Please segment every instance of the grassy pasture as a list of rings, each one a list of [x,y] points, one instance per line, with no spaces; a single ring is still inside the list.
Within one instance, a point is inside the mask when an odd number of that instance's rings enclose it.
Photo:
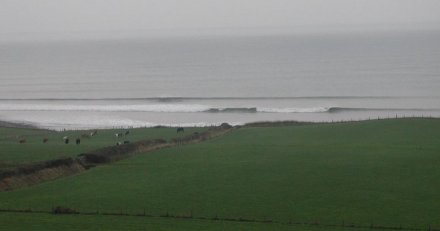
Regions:
[[[89,134],[93,131],[64,131],[60,132],[54,131],[33,129],[11,128],[0,128],[0,168],[9,167],[28,162],[41,161],[64,157],[75,156],[83,152],[88,151],[107,146],[115,145],[118,141],[122,141],[128,140],[132,142],[140,140],[158,138],[169,139],[178,136],[183,136],[183,133],[177,134],[175,128],[143,128],[129,129],[130,133],[129,135],[117,138],[114,133],[123,133],[127,130],[121,129],[113,129],[99,130],[97,135],[89,138],[80,137],[83,134]],[[186,135],[193,132],[206,130],[206,128],[186,128]],[[64,144],[63,137],[67,135],[70,139],[69,145]],[[76,137],[81,138],[81,144],[76,146],[75,142]],[[26,139],[26,143],[20,144],[19,139]],[[44,137],[48,139],[47,143],[43,144]]]
[[[121,211],[129,213],[138,213],[145,209],[150,214],[159,215],[167,212],[177,215],[187,215],[191,212],[197,217],[243,218],[286,222],[290,221],[317,222],[330,224],[351,223],[367,226],[371,224],[424,228],[430,225],[434,228],[440,228],[440,119],[394,119],[388,120],[294,126],[241,128],[220,138],[202,143],[163,149],[143,155],[138,155],[113,164],[94,168],[81,174],[10,192],[0,192],[0,208],[27,208],[48,210],[57,205],[69,207],[82,211]],[[70,222],[76,223],[75,218],[65,218]],[[187,226],[183,225],[175,230],[185,230]],[[165,222],[163,230],[172,223]],[[96,218],[99,223],[105,218]],[[211,230],[206,226],[200,230]],[[273,230],[284,230],[278,227]],[[259,230],[255,227],[249,230]],[[261,230],[271,230],[266,227]]]

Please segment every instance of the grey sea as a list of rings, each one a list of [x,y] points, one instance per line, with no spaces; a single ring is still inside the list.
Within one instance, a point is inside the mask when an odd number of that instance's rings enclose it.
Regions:
[[[0,120],[28,124],[51,129],[81,129],[94,128],[168,126],[207,126],[221,123],[240,124],[257,121],[297,120],[302,121],[327,121],[356,120],[411,116],[440,117],[440,31],[414,31],[347,34],[319,34],[280,36],[179,38],[148,39],[61,41],[0,43]]]

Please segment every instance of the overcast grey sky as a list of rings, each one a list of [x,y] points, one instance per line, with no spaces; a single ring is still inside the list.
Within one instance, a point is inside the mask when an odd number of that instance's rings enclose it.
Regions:
[[[413,29],[424,27],[440,29],[440,0],[41,0],[0,0],[0,34],[3,38],[26,37],[45,37],[56,36],[65,37],[74,36],[79,37],[97,33],[110,35],[116,31],[133,36],[148,36],[173,31],[177,33],[184,31],[239,31],[243,29],[265,31],[286,31],[297,32],[327,30],[334,28],[380,28],[384,29],[398,27]]]

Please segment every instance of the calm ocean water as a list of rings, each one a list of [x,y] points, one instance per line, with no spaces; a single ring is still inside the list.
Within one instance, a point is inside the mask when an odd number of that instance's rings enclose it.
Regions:
[[[348,34],[244,37],[238,38],[163,39],[13,43],[0,43],[0,120],[26,123],[48,128],[63,129],[154,126],[159,125],[193,125],[202,126],[226,122],[237,124],[254,121],[294,120],[309,121],[321,121],[344,120],[402,116],[440,116],[440,32],[389,33],[346,35]]]

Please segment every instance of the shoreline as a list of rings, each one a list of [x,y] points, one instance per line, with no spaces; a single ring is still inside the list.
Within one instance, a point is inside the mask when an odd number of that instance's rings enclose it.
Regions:
[[[46,130],[43,128],[41,128],[34,125],[23,123],[15,122],[11,122],[0,120],[0,127],[7,128],[18,128],[33,129],[37,129]]]
[[[234,127],[262,127],[260,126],[268,127],[272,126],[277,127],[281,126],[298,125],[321,124],[335,124],[339,123],[360,122],[379,120],[409,119],[440,119],[440,117],[432,116],[403,116],[401,117],[383,117],[360,119],[334,120],[323,121],[291,120],[265,120],[248,122],[238,123],[223,122],[211,123],[204,123],[172,124],[155,124],[151,126],[125,126],[103,127],[81,127],[73,128],[67,126],[63,128],[56,128],[42,127],[35,125],[27,123],[16,122],[12,122],[0,120],[0,128],[12,128],[35,129],[41,130],[60,131],[70,131],[93,130],[123,129],[150,128],[165,128],[188,127],[215,127],[220,126],[225,123]]]

